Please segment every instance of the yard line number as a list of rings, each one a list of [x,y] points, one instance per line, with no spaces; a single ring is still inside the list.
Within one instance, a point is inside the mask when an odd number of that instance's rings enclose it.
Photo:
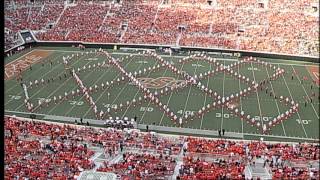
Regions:
[[[248,70],[253,71],[251,70],[255,71],[259,71],[261,70],[255,67],[253,69],[252,67],[248,67]]]
[[[83,101],[69,101],[70,105],[82,106],[84,103]]]
[[[21,96],[11,95],[9,95],[9,98],[12,100],[17,100],[21,99]]]
[[[311,120],[304,120],[296,119],[297,123],[300,124],[301,124],[301,123],[305,125],[309,124],[309,122],[313,121]]]

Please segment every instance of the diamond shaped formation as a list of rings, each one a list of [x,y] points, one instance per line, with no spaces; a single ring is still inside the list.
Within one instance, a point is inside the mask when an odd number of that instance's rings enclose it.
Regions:
[[[90,52],[73,54],[63,58],[66,70],[69,70],[78,86],[78,89],[69,93],[48,99],[39,103],[35,108],[27,96],[24,102],[28,110],[33,112],[40,107],[47,106],[51,103],[60,103],[70,98],[74,98],[78,96],[84,96],[87,102],[95,114],[97,119],[105,119],[111,112],[122,111],[141,104],[144,102],[150,102],[160,109],[167,116],[171,119],[173,123],[181,126],[189,121],[201,118],[204,114],[216,109],[223,107],[242,120],[255,127],[263,133],[268,133],[271,128],[292,116],[298,111],[299,104],[287,97],[280,96],[279,98],[282,103],[288,107],[287,111],[279,115],[271,121],[265,124],[255,121],[255,119],[245,112],[231,105],[240,100],[240,97],[245,97],[257,91],[262,90],[267,81],[273,81],[285,73],[283,69],[278,68],[269,63],[249,57],[226,66],[219,63],[216,59],[209,57],[202,53],[192,55],[179,60],[179,63],[186,63],[196,59],[204,60],[215,68],[207,72],[192,76],[176,67],[170,62],[165,60],[154,52],[148,51],[144,51],[137,56],[145,56],[153,58],[156,62],[153,66],[133,72],[128,72],[121,62],[132,58],[132,54],[124,59],[115,59],[107,52],[100,49]],[[178,92],[190,86],[197,88],[208,97],[212,99],[212,102],[206,104],[195,113],[179,116],[171,110],[169,106],[162,102],[160,98],[172,92]],[[91,94],[100,92],[113,87],[113,86],[128,82],[139,88],[139,90],[143,95],[128,101],[107,108],[99,111]],[[203,79],[214,76],[219,73],[225,73],[234,78],[239,80],[243,83],[247,84],[247,88],[236,93],[224,97],[213,90],[207,87],[200,82]],[[117,68],[122,75],[114,81],[108,81],[99,85],[87,88],[79,77],[78,74],[84,71],[92,71],[92,69],[109,67],[111,66]],[[266,78],[262,81],[256,82],[236,72],[235,69],[248,63],[254,63],[274,70],[274,73],[268,78]],[[152,82],[146,83],[149,79],[143,79],[144,75],[159,71],[164,68],[185,79],[174,86],[169,87],[155,83],[158,82],[165,82],[166,79],[157,78],[153,83],[153,87],[159,85],[159,90],[153,92],[150,88]],[[93,54],[97,54],[104,55],[107,60],[103,62],[71,70],[69,66],[70,62],[81,56],[89,56]],[[35,84],[40,86],[43,82],[35,80]],[[29,87],[33,87],[31,83]]]

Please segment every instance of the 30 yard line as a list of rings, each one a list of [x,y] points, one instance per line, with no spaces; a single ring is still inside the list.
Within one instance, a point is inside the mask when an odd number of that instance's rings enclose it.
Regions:
[[[294,73],[302,87],[305,93],[309,99],[310,100],[311,99],[309,95],[307,93],[304,86],[302,85],[300,80],[296,73]],[[319,120],[319,117],[316,110],[315,109],[313,105],[313,103],[311,103],[311,105],[315,113],[315,114]],[[291,64],[291,66],[293,70],[294,71],[295,71],[293,66]]]
[[[46,113],[49,114],[59,106],[60,107],[58,104],[56,105],[55,106],[51,108],[49,112]],[[48,96],[49,97],[53,95],[54,93],[62,87],[64,86],[59,86],[58,89],[57,89]],[[86,79],[86,77],[88,77],[93,71],[89,72],[84,78]],[[70,108],[69,111],[67,111],[64,115],[68,114],[75,106],[73,106],[70,111]],[[78,88],[78,86],[75,86],[75,87],[71,89],[71,91],[74,90]],[[73,78],[71,75],[71,77],[62,84],[64,84],[68,81],[69,81],[70,78],[72,79]],[[90,62],[91,61],[87,62],[84,66],[85,66],[90,63]],[[80,58],[76,61],[80,62],[79,60],[83,58],[83,57]],[[97,55],[93,56],[95,57],[99,56]]]
[[[263,128],[262,114],[261,110],[259,97],[258,92],[258,90],[256,90],[256,92],[258,104],[260,115],[260,119],[262,124],[261,125]],[[254,74],[252,62],[250,62],[252,68],[253,76],[255,82],[258,83],[255,78],[255,74]]]
[[[286,86],[290,95],[290,96],[293,101],[293,97],[289,88],[285,79],[283,75],[281,75],[284,80]],[[300,123],[306,136],[307,139],[308,137],[308,136],[305,130],[303,123]],[[301,122],[301,117],[298,111],[297,114]],[[279,64],[278,67],[280,68]]]
[[[241,112],[242,110],[242,103],[241,96],[239,96],[240,106]],[[241,119],[242,133],[244,133],[243,119],[242,121]],[[241,87],[240,78],[239,81],[239,93],[241,91]],[[240,74],[240,67],[238,66],[237,70],[238,68],[238,74]]]
[[[274,101],[275,101],[278,112],[278,116],[279,115],[281,114],[279,108],[277,101],[274,99]],[[286,133],[284,126],[283,121],[281,121],[282,128],[285,136],[287,136]],[[272,91],[275,92],[272,84],[270,80],[269,82],[271,86]],[[266,73],[267,71],[268,78],[270,78],[267,67],[265,67],[266,69]]]
[[[221,128],[220,128],[222,131],[223,127],[223,122],[224,118],[223,120],[224,114],[224,108],[222,105],[222,109],[221,124]],[[225,91],[224,93],[225,79],[225,71],[224,69],[223,83],[223,92],[222,99],[224,97]],[[223,61],[224,67],[225,69],[225,61]]]
[[[204,118],[204,114],[202,114],[200,126],[200,129],[202,129],[203,119]],[[208,87],[210,79],[210,76],[206,77],[208,78],[206,87]],[[202,106],[205,106],[207,97],[207,94],[205,94],[205,95],[204,105]],[[210,72],[212,68],[212,65],[210,62]]]

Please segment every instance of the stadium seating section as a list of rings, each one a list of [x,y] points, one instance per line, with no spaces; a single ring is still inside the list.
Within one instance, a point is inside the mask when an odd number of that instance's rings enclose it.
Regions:
[[[311,11],[313,0],[294,1],[284,0],[269,0],[268,8],[260,8],[257,0],[216,0],[216,5],[210,7],[206,0],[154,0],[124,1],[120,4],[110,2],[104,3],[97,1],[93,3],[79,0],[75,6],[66,6],[63,1],[48,0],[31,3],[26,0],[17,0],[11,1],[5,0],[5,26],[12,32],[6,35],[6,50],[17,44],[10,37],[20,30],[27,29],[33,30],[39,40],[64,41],[75,41],[115,43],[157,44],[208,47],[219,47],[246,50],[264,51],[281,53],[318,56],[319,52],[319,17],[312,15]],[[54,24],[52,29],[48,28],[49,22]],[[179,25],[183,30],[179,30]]]
[[[137,130],[116,130],[111,128],[105,129],[72,125],[49,123],[12,117],[5,117],[5,179],[29,177],[44,179],[57,179],[76,178],[82,171],[94,168],[98,171],[115,173],[123,179],[155,179],[159,177],[169,177],[173,175],[177,166],[179,170],[176,176],[180,179],[217,179],[221,178],[238,179],[244,179],[245,166],[254,164],[256,158],[263,158],[268,168],[274,179],[319,179],[319,167],[313,167],[309,164],[319,163],[320,145],[305,143],[286,144],[282,143],[268,143],[260,141],[242,141],[161,135],[150,132],[141,132]],[[119,154],[119,161],[107,160],[98,166],[93,162],[92,158],[95,154],[94,147],[102,148],[106,157],[111,159]],[[178,156],[182,156],[181,164],[177,164]],[[302,164],[305,166],[297,166],[293,164]]]

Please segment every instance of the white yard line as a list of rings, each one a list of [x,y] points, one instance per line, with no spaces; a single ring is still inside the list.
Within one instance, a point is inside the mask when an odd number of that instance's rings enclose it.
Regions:
[[[202,129],[203,119],[204,118],[204,114],[202,114],[200,126],[200,129]],[[207,84],[206,87],[208,87],[210,79],[210,76],[208,76]],[[206,104],[207,94],[205,94],[204,106],[203,104],[204,107]],[[210,62],[210,72],[212,68],[212,65]]]
[[[293,101],[293,97],[289,88],[285,79],[283,75],[281,75],[284,80],[286,86],[290,95],[290,96]],[[300,123],[306,136],[307,139],[308,137],[308,136],[305,130],[303,123]],[[301,117],[298,111],[297,114],[301,122]],[[278,67],[280,67],[279,64]]]
[[[263,125],[262,114],[260,103],[258,92],[258,90],[256,90],[256,92],[258,104],[260,114],[261,124],[262,122],[261,127],[263,127],[264,123]],[[258,83],[255,78],[255,76],[253,68],[252,62],[250,62],[252,69],[253,77],[255,82]]]
[[[58,67],[59,66],[57,66],[53,68],[49,71],[44,74],[39,78],[42,78],[46,76],[44,75],[48,75],[47,74],[52,72],[52,71]],[[12,101],[13,99],[10,100],[5,103],[5,105],[6,105]],[[16,95],[20,95],[24,93],[22,90],[21,92]],[[42,89],[46,86],[42,86],[38,89]],[[14,87],[18,86],[19,85],[15,85]],[[32,95],[30,98],[31,100]],[[56,58],[58,58],[57,56]]]
[[[186,101],[185,103],[183,112],[182,117],[186,116],[185,115],[186,108],[189,100],[191,90],[192,86],[190,86],[189,89]],[[198,67],[198,62],[197,60],[197,65],[194,70],[193,75],[194,76]]]
[[[113,67],[109,67],[107,71],[104,72],[102,76],[99,76],[101,77],[97,79],[93,84],[96,84],[100,79],[104,77],[105,73],[109,72],[112,68]],[[84,117],[88,114],[87,113],[91,111],[91,110],[89,107],[87,111],[84,116],[83,114],[83,118]],[[65,115],[72,111],[72,109],[76,106],[73,106]],[[85,80],[86,78],[86,77],[92,73],[94,71],[91,72],[85,76]],[[82,95],[80,99],[84,97],[84,95]],[[103,94],[102,92],[100,96]]]
[[[224,114],[224,109],[222,105],[222,110],[221,115],[222,113],[221,120],[221,126],[220,128],[222,131],[223,127],[223,122],[224,118],[223,120]],[[225,72],[224,70],[223,83],[223,92],[222,99],[224,96],[225,92],[224,91],[225,77]],[[223,66],[225,66],[225,61],[223,61]]]
[[[305,85],[302,85],[300,80],[298,76],[297,75],[296,73],[295,75],[299,81],[299,82],[301,85],[305,93],[309,99],[310,101],[311,98],[310,97],[306,91],[305,87],[303,86]],[[313,103],[310,103],[315,113],[315,114],[319,120],[319,117],[317,112],[315,108],[314,107]],[[295,67],[291,66],[293,70],[295,69],[293,68]]]
[[[143,119],[146,112],[146,110],[145,110],[139,122],[139,123],[142,122]],[[168,66],[166,66],[166,69],[162,75],[163,77],[164,75],[167,71],[168,70]],[[149,101],[149,102],[146,109],[149,108],[151,101]]]
[[[168,105],[170,102],[171,98],[173,94],[173,92],[171,92],[170,96],[166,104],[168,107]],[[160,126],[163,120],[165,113],[164,111],[160,120],[159,126]],[[183,63],[180,69],[180,71],[182,71],[184,64],[185,63]],[[177,77],[178,80],[180,76],[180,73]]]
[[[47,96],[49,97],[51,96],[56,92],[62,87],[63,87],[62,85],[63,85],[71,79],[73,78],[72,76],[69,78],[61,85],[54,91],[50,94]],[[56,105],[50,109],[51,110],[46,113],[49,114],[59,106],[59,104]],[[76,86],[70,91],[77,89],[78,86]],[[76,62],[80,62],[79,60],[85,57],[83,57],[79,58]],[[92,70],[91,72],[86,75],[85,78],[93,72]],[[85,65],[89,64],[91,62],[87,62]],[[65,115],[67,114],[66,112]]]
[[[278,104],[278,102],[274,99],[278,112],[278,115],[282,114],[280,112],[280,110]],[[281,121],[282,128],[285,136],[287,136],[286,133],[284,126],[283,121]],[[269,82],[271,86],[272,92],[275,92],[271,81],[269,81]],[[266,69],[266,73],[267,71],[268,78],[270,78],[267,67],[265,67]]]
[[[132,104],[132,100],[129,105],[126,109],[121,118],[122,119],[123,119],[128,110],[131,106]],[[139,94],[140,90],[139,89],[133,98],[134,100],[138,94]],[[149,71],[148,75],[145,77],[150,77],[151,73],[151,71]],[[157,63],[157,60],[154,65],[153,65],[154,67]]]
[[[111,104],[113,104],[115,101],[116,103],[116,101],[121,94],[123,90],[127,87],[129,83],[126,83],[126,84],[121,90],[116,97],[112,102]],[[142,64],[139,65],[139,66],[140,67]]]
[[[117,95],[116,97],[112,102],[111,104],[110,102],[110,106],[112,106],[112,105],[117,99],[125,88],[129,83],[126,83],[126,84]],[[96,102],[98,102],[100,98],[101,98],[104,93],[108,88],[106,88],[95,101]],[[133,58],[123,67],[125,68],[132,62]],[[113,79],[115,80],[120,76],[121,72],[119,71],[118,75]],[[88,111],[82,116],[85,117],[90,111],[90,109],[88,109]],[[139,68],[141,65],[140,63]]]
[[[241,96],[239,96],[240,106],[241,112],[242,110],[242,103]],[[244,133],[244,127],[242,119],[241,121],[242,133]],[[241,90],[241,83],[239,78],[239,93]],[[238,74],[240,74],[240,68],[238,65]]]

